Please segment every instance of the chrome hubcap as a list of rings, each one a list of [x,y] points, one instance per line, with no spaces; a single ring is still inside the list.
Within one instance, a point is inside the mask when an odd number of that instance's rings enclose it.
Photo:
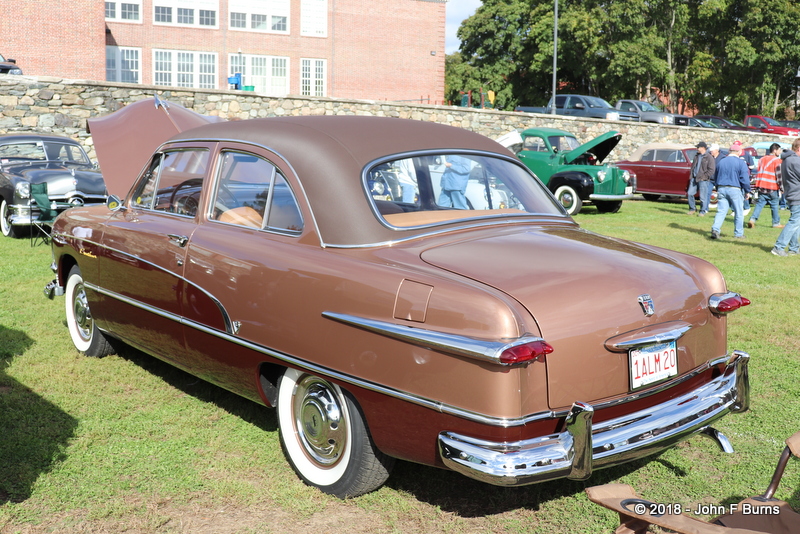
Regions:
[[[332,385],[327,382],[316,377],[307,376],[297,383],[293,397],[293,410],[298,438],[309,458],[324,467],[329,467],[338,462],[346,445],[347,433],[346,419],[341,404],[342,400],[336,393]]]
[[[93,325],[93,321],[84,289],[83,284],[78,284],[75,288],[75,293],[73,301],[73,307],[74,321],[78,332],[81,338],[86,341],[90,340]]]
[[[562,193],[560,199],[562,206],[566,208],[570,208],[574,203],[575,202],[574,198],[572,194],[567,192],[568,193]]]

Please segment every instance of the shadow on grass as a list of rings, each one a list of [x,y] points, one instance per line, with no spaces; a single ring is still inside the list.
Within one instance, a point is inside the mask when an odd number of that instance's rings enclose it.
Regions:
[[[29,498],[34,484],[41,474],[48,472],[54,465],[65,458],[65,449],[77,426],[77,420],[6,373],[14,358],[22,355],[35,343],[28,335],[21,331],[0,326],[0,504],[7,502],[22,502]]]
[[[275,411],[194,376],[137,349],[115,340],[113,344],[119,356],[133,363],[152,374],[158,377],[168,384],[184,393],[204,402],[213,403],[231,414],[256,427],[267,432],[273,432],[277,430],[277,419]]]
[[[504,513],[522,508],[537,511],[543,503],[569,496],[583,493],[585,488],[612,482],[631,473],[652,461],[660,461],[659,456],[653,456],[611,468],[596,471],[588,481],[576,481],[563,479],[520,487],[499,487],[468,478],[453,471],[443,470],[406,462],[397,462],[386,485],[396,490],[413,494],[418,500],[465,518],[481,517]],[[675,477],[686,476],[682,470],[675,468]]]
[[[723,231],[721,234],[720,240],[724,242],[728,240],[739,246],[761,250],[765,252],[770,252],[774,246],[770,245],[766,245],[757,242],[744,240],[733,240],[733,227],[732,222],[728,228],[729,233],[726,235]],[[705,236],[710,240],[710,225],[714,220],[710,220],[708,229],[700,229],[682,225],[678,223],[668,223],[668,227]],[[778,234],[775,234],[776,239]]]

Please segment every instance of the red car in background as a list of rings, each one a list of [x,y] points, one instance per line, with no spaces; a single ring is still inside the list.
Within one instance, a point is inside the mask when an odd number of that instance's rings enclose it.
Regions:
[[[617,166],[637,176],[635,193],[641,193],[646,200],[657,200],[661,195],[686,197],[689,181],[691,164],[697,152],[695,146],[669,143],[651,143],[640,146],[632,155],[629,160],[616,162]]]
[[[800,130],[797,128],[784,125],[775,119],[769,117],[754,115],[747,115],[744,120],[744,124],[748,129],[758,131],[764,133],[768,133],[777,135],[796,136],[800,135]]]

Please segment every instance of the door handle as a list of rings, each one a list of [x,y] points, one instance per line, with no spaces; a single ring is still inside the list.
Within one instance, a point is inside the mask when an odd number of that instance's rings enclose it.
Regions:
[[[184,248],[188,241],[188,236],[183,235],[171,234],[167,234],[168,238],[179,246]]]

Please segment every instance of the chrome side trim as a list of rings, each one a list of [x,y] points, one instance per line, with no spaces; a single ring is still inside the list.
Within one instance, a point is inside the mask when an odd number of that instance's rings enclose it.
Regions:
[[[630,194],[611,195],[605,194],[589,194],[589,200],[611,201],[624,200],[629,200],[634,198],[634,195]]]
[[[682,327],[676,328],[666,332],[634,339],[623,342],[612,344],[610,348],[622,351],[646,345],[658,344],[670,341],[676,341],[692,328],[692,325],[688,325]]]
[[[326,311],[321,314],[327,318],[419,346],[502,365],[510,365],[500,361],[500,357],[503,352],[510,348],[532,342],[545,340],[537,336],[525,335],[505,342],[501,341],[488,341],[470,337],[445,333],[427,329],[402,325],[332,312]]]
[[[579,479],[587,477],[593,469],[613,466],[662,451],[698,433],[705,432],[710,424],[736,409],[742,398],[749,398],[749,384],[746,377],[749,355],[739,351],[722,374],[714,380],[678,397],[641,411],[625,415],[593,425],[589,406],[582,403],[575,403],[570,412],[564,432],[511,443],[491,442],[449,432],[441,432],[438,441],[440,456],[447,467],[475,479],[501,486],[520,486],[564,477]]]
[[[181,316],[144,303],[140,301],[100,287],[94,284],[84,281],[85,286],[99,293],[165,318],[184,324],[194,323]],[[217,307],[221,314],[225,327],[226,334],[234,334],[234,329],[233,322],[222,303],[212,295],[198,286],[191,284],[208,296]]]

